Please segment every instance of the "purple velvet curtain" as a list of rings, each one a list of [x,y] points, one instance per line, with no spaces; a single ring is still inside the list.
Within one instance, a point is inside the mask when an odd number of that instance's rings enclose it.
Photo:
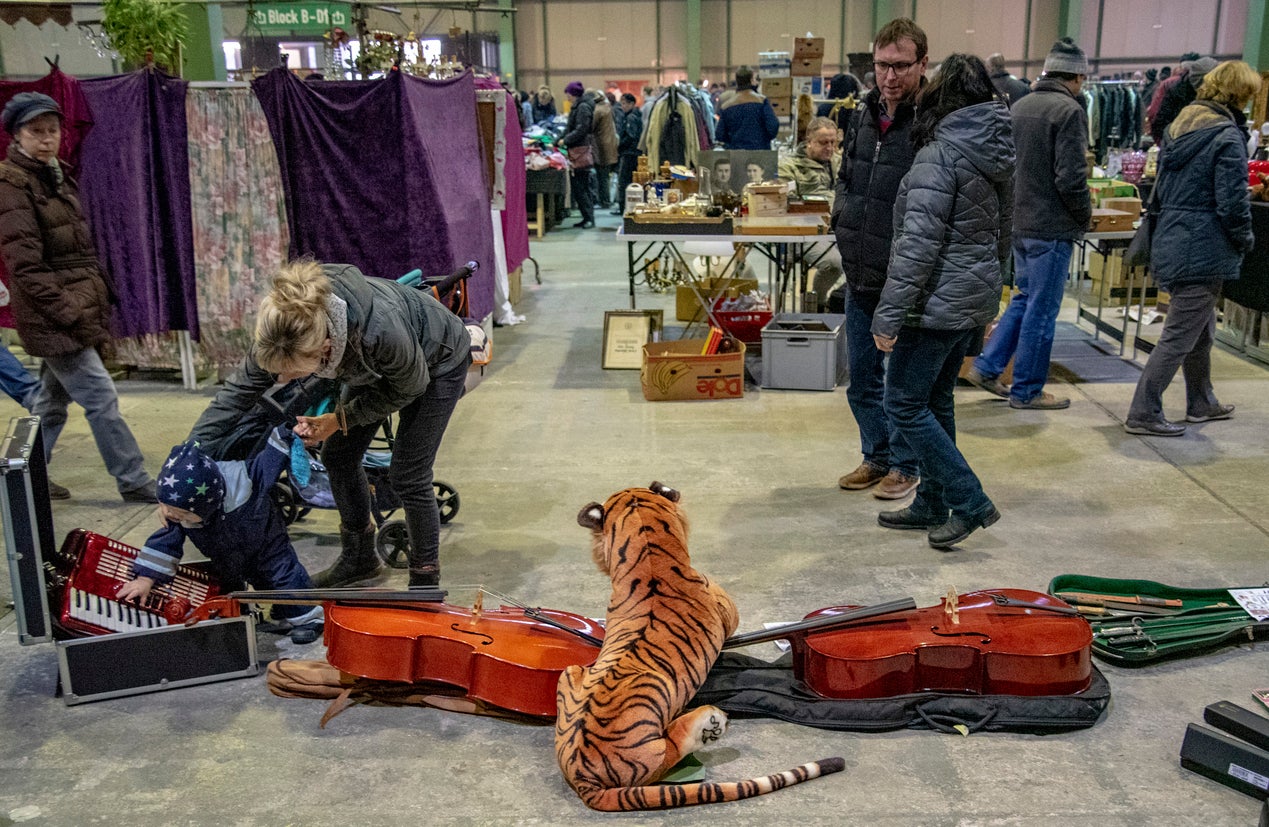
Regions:
[[[195,340],[199,334],[195,290],[185,98],[188,83],[147,68],[135,73],[82,81],[81,86],[91,108],[94,125],[82,144],[79,179],[84,209],[101,261],[111,276],[119,299],[114,320],[114,335],[124,338],[188,329]]]
[[[278,68],[251,83],[267,118],[281,169],[293,256],[311,255],[319,261],[355,264],[367,274],[395,278],[417,267],[427,275],[445,274],[471,258],[485,265],[469,284],[471,313],[479,319],[493,310],[494,247],[477,122],[474,85],[470,74],[446,81],[425,81],[394,72],[382,80],[350,82],[303,81]]]

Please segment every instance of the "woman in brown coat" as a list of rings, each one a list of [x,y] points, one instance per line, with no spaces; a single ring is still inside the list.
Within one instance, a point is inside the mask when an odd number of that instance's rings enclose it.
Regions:
[[[607,209],[612,205],[612,195],[610,189],[613,172],[619,159],[618,150],[618,141],[612,107],[604,93],[598,90],[591,90],[587,93],[591,96],[595,104],[593,117],[595,146],[595,156],[599,207]],[[618,196],[624,198],[624,192]]]
[[[18,331],[27,352],[42,358],[41,386],[32,410],[40,418],[47,461],[65,423],[71,400],[83,407],[100,453],[125,502],[156,502],[154,479],[144,470],[141,450],[119,411],[116,390],[97,350],[110,339],[111,290],[96,254],[80,204],[77,186],[57,158],[61,135],[61,110],[53,98],[37,93],[20,93],[5,106],[0,118],[13,140],[0,167],[0,253],[10,277],[13,310]],[[50,484],[50,496],[58,500],[70,497],[67,489]]]

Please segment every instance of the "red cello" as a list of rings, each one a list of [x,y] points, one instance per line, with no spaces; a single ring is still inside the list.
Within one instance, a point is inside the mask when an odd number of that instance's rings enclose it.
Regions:
[[[877,698],[929,691],[1035,696],[1075,694],[1088,688],[1092,680],[1091,627],[1070,605],[1049,595],[1018,589],[993,589],[957,595],[952,590],[940,605],[884,615],[855,623],[834,631],[792,636],[795,675],[819,695],[831,698]],[[851,611],[854,607],[829,607],[810,614],[807,619],[825,618]]]
[[[556,689],[561,672],[569,666],[593,664],[602,643],[603,627],[587,618],[569,612],[522,607],[485,609],[479,596],[471,609],[426,599],[426,594],[369,589],[333,589],[290,592],[243,591],[209,601],[187,620],[188,624],[213,616],[238,615],[238,602],[324,604],[327,661],[344,673],[371,679],[411,683],[432,680],[465,689],[468,697],[530,716],[555,717]]]

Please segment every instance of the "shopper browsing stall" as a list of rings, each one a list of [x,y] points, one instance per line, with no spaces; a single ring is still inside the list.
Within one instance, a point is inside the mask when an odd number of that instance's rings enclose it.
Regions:
[[[1182,110],[1166,132],[1156,185],[1160,207],[1151,250],[1152,276],[1171,295],[1164,327],[1137,384],[1124,429],[1133,434],[1174,437],[1185,433],[1187,425],[1167,420],[1163,412],[1162,395],[1180,367],[1186,382],[1186,422],[1197,423],[1231,418],[1235,406],[1220,404],[1211,382],[1210,357],[1215,331],[1215,309],[1224,281],[1240,278],[1242,259],[1253,247],[1243,110],[1261,85],[1259,74],[1243,61],[1226,61],[1207,74],[1194,102]]]
[[[859,430],[863,460],[856,469],[838,479],[841,489],[861,490],[876,486],[875,497],[898,500],[909,495],[918,485],[917,461],[899,438],[892,438],[892,428],[883,405],[886,373],[883,354],[873,346],[872,321],[886,276],[894,225],[894,206],[900,182],[911,166],[915,152],[911,137],[916,95],[924,82],[928,48],[927,35],[911,19],[899,18],[884,25],[874,39],[874,65],[879,85],[865,96],[853,131],[846,134],[834,204],[833,223],[846,281],[844,309],[850,379],[846,395]]]
[[[801,198],[812,197],[826,199],[830,211],[835,197],[834,187],[839,171],[841,157],[838,147],[838,127],[834,121],[826,117],[817,117],[808,122],[805,141],[797,146],[793,154],[784,158],[779,164],[779,177],[794,184],[796,195]],[[804,246],[803,256],[816,268],[813,289],[820,304],[825,303],[828,295],[842,275],[841,258],[833,242],[820,242]]]
[[[561,142],[569,152],[572,192],[582,218],[574,224],[575,228],[594,228],[594,210],[596,195],[594,167],[595,163],[594,108],[593,100],[587,95],[581,82],[573,81],[566,86],[565,93],[571,103],[566,130]]]
[[[1007,106],[996,100],[986,68],[977,57],[955,53],[942,63],[938,77],[922,92],[912,136],[918,151],[912,167],[901,183],[895,206],[895,234],[888,276],[871,325],[877,350],[889,353],[884,405],[897,433],[918,457],[921,480],[910,507],[879,514],[878,523],[886,528],[926,530],[930,546],[942,550],[953,548],[978,528],[993,525],[1001,516],[956,445],[953,391],[965,353],[983,326],[995,316],[1002,284],[1003,261],[1009,255],[1015,154]]]

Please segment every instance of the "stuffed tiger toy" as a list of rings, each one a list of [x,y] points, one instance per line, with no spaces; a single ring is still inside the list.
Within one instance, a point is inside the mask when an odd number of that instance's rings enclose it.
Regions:
[[[556,755],[565,779],[587,806],[600,811],[649,810],[737,800],[766,793],[845,768],[841,757],[810,763],[786,772],[740,782],[655,785],[680,759],[722,736],[727,724],[726,714],[715,706],[703,706],[683,713],[720,653],[723,642],[738,627],[738,613],[728,593],[691,567],[686,543],[688,524],[677,505],[679,492],[655,482],[648,488],[632,488],[615,493],[605,504],[591,503],[579,513],[578,522],[593,531],[593,556],[601,571],[611,577],[613,588],[607,612],[604,642],[595,663],[589,667],[573,666],[562,673],[557,690]]]

